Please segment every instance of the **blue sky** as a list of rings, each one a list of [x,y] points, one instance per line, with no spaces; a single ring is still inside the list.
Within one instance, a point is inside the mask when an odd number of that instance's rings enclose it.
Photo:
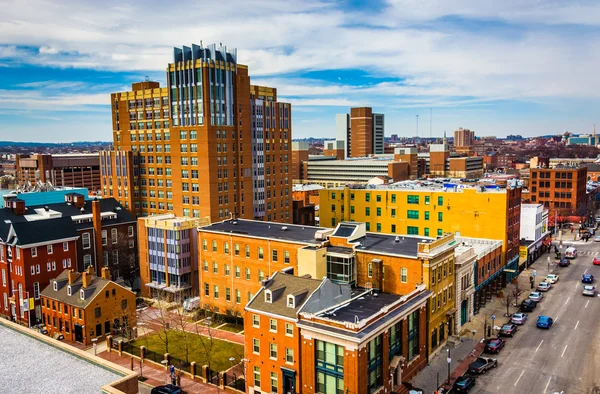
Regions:
[[[149,77],[162,83],[173,46],[217,43],[238,48],[239,61],[249,66],[252,83],[277,86],[280,99],[293,103],[293,135],[297,138],[313,136],[334,137],[335,114],[348,112],[350,106],[370,106],[386,115],[386,135],[415,136],[418,114],[420,136],[439,136],[460,127],[475,129],[477,135],[524,135],[557,134],[567,130],[578,133],[590,132],[598,119],[600,83],[600,1],[591,0],[419,0],[359,1],[309,0],[300,2],[243,0],[220,2],[182,0],[165,7],[165,1],[102,1],[64,0],[4,0],[0,20],[0,140],[39,141],[111,140],[109,93],[127,90],[131,83]]]

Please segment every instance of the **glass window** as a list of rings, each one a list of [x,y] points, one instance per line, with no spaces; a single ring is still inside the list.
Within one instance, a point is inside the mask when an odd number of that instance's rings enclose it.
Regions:
[[[411,360],[419,354],[419,311],[415,311],[408,316],[408,360]]]
[[[402,355],[402,322],[399,322],[389,328],[389,357],[390,361],[395,355]]]
[[[441,222],[443,221],[443,214],[442,212],[438,212],[438,221]]]
[[[260,379],[260,367],[256,366],[254,366],[253,369],[254,381],[254,385],[258,387],[260,387],[261,384]]]
[[[407,283],[407,276],[408,272],[407,268],[401,268],[401,282],[403,283]]]
[[[278,345],[274,343],[270,343],[269,346],[270,350],[269,357],[273,359],[277,359],[277,351]]]
[[[424,214],[424,216],[425,220],[429,220],[430,218],[430,213],[429,211],[425,211]]]
[[[285,334],[289,336],[293,336],[293,325],[290,323],[285,323]]]
[[[438,198],[438,205],[441,206],[443,205],[443,198],[444,197],[440,196]]]
[[[370,193],[365,193],[365,201],[368,202],[370,201]]]
[[[317,392],[322,393],[327,393],[344,394],[344,347],[327,342],[316,340],[316,346]]]
[[[260,352],[260,340],[256,338],[253,338],[253,353],[259,354]]]
[[[369,393],[373,393],[383,384],[382,373],[382,357],[383,353],[382,342],[382,335],[380,334],[368,343],[368,387]]]
[[[415,210],[408,210],[407,213],[407,218],[410,219],[419,219],[419,211]]]
[[[407,198],[407,203],[410,204],[419,204],[419,196],[417,195],[408,195]]]
[[[278,378],[277,373],[273,372],[271,372],[270,375],[271,393],[278,393]]]
[[[377,216],[381,216],[382,212],[382,209],[379,207],[377,207],[376,210],[376,214]]]
[[[391,197],[391,203],[396,203],[396,194],[392,194]]]
[[[381,202],[382,200],[382,199],[381,195],[377,194],[379,195],[376,195],[376,200],[377,202]]]
[[[354,284],[356,281],[356,257],[353,255],[347,255],[343,256],[337,255],[326,255],[327,267],[327,277],[331,280],[337,283]]]
[[[365,207],[365,214],[366,216],[370,216],[370,207]]]
[[[424,198],[426,206],[427,205],[431,204],[430,203],[430,196],[425,196]]]
[[[418,227],[412,226],[407,226],[407,233],[410,235],[417,235],[419,234],[418,229]]]

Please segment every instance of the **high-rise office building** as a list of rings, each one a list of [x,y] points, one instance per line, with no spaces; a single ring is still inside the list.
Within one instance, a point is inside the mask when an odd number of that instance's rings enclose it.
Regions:
[[[173,60],[167,67],[167,87],[160,87],[160,83],[147,81],[133,84],[132,91],[112,94],[113,138],[116,152],[102,152],[101,157],[102,185],[103,195],[123,200],[137,216],[170,212],[180,216],[223,219],[232,215],[250,219],[289,222],[292,216],[290,164],[291,156],[291,105],[277,101],[277,92],[275,88],[251,85],[247,66],[237,63],[237,50],[228,51],[226,47],[213,45],[206,47],[196,45],[174,49]]]
[[[352,157],[364,157],[373,154],[384,154],[384,115],[373,113],[371,107],[361,107],[359,108],[351,108],[350,114],[340,114],[336,115],[336,139],[344,148],[345,158]]]
[[[475,143],[475,132],[468,129],[459,128],[459,129],[454,131],[454,147],[471,146]]]

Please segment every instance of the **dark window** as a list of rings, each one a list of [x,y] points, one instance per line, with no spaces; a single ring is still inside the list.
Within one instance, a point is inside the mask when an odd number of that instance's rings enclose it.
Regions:
[[[408,360],[411,360],[419,354],[419,311],[415,311],[408,316]]]

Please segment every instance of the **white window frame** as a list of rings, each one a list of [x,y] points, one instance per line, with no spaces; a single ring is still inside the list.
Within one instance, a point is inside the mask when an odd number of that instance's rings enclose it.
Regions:
[[[47,245],[47,252],[48,254],[52,254],[53,252],[53,246],[51,245]]]
[[[111,236],[112,244],[116,244],[118,240],[118,233],[116,228],[112,228],[114,229],[111,229]]]
[[[293,325],[290,323],[285,323],[285,335],[288,336],[293,337]]]
[[[406,268],[401,268],[400,279],[401,283],[407,283],[408,281],[408,269]]]
[[[36,267],[36,274],[39,274],[41,271],[40,264],[37,264]]]
[[[256,338],[253,338],[252,341],[252,350],[253,354],[260,354],[260,339]],[[255,350],[256,346],[258,349],[258,351]]]
[[[287,304],[286,302],[287,307],[291,308],[295,308],[295,297],[292,295],[288,295],[287,298]]]
[[[295,363],[294,362],[294,349],[292,348],[286,348],[286,363],[291,364]],[[291,361],[290,361],[289,357],[291,351]]]
[[[278,354],[278,347],[277,343],[269,343],[269,359],[273,360],[277,360]],[[274,357],[273,355],[274,352]]]
[[[68,251],[69,249],[68,242],[63,242],[63,251]]]
[[[32,247],[31,249],[31,253],[32,257],[37,257],[37,247]]]
[[[107,232],[106,230],[102,230],[101,234],[102,238],[102,245],[105,246],[108,244],[107,236]]]
[[[56,262],[54,261],[52,261],[52,270],[55,271],[56,269]]]
[[[33,291],[35,301],[40,299],[40,293],[39,282],[34,282],[33,285]]]
[[[83,259],[84,269],[87,269],[87,267],[92,265],[92,258],[91,254],[87,254],[83,256]],[[86,265],[86,260],[90,261],[88,262],[90,263]]]
[[[134,237],[134,230],[133,226],[129,226],[128,229],[128,236],[130,237]]]
[[[271,304],[272,302],[272,292],[269,290],[265,290],[264,298],[265,302]]]
[[[277,320],[275,319],[270,319],[269,322],[269,331],[275,333],[277,333]],[[274,329],[273,327],[274,325]]]
[[[82,234],[82,248],[85,249],[90,249],[91,247],[91,240],[90,233],[87,232]],[[86,245],[87,243],[87,247]]]

